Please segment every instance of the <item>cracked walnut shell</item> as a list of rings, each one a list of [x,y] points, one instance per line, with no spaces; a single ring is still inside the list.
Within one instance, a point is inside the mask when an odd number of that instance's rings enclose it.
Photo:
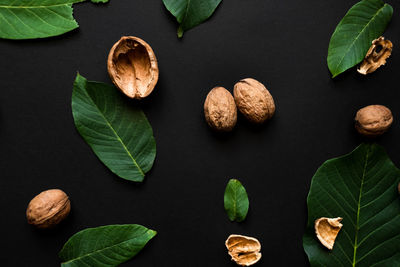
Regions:
[[[131,98],[140,99],[144,98],[152,92],[158,80],[159,74],[157,59],[150,45],[140,38],[131,36],[123,36],[118,42],[114,44],[109,53],[107,64],[109,75],[113,83],[126,95]]]
[[[205,118],[209,126],[214,129],[220,131],[231,131],[236,124],[237,120],[237,110],[234,99],[229,91],[222,87],[214,87],[208,94],[205,101],[204,106],[204,110]]]
[[[374,72],[378,68],[386,63],[386,59],[390,57],[392,51],[393,45],[391,41],[387,40],[383,36],[372,41],[372,45],[369,49],[363,61],[358,70],[358,72],[364,75]]]
[[[34,225],[39,228],[49,228],[53,227],[58,224],[67,217],[70,212],[71,208],[70,201],[66,193],[61,190],[57,189],[50,189],[42,192],[31,200],[27,208],[26,213],[28,223]]]
[[[324,246],[330,250],[332,250],[335,242],[335,240],[339,232],[343,225],[341,224],[342,218],[341,217],[335,218],[329,218],[324,217],[317,219],[315,222],[315,231],[319,240]]]
[[[275,104],[272,96],[263,84],[252,78],[248,78],[242,80],[235,84],[234,89],[234,98],[237,106],[240,112],[250,121],[254,123],[262,123],[266,120],[271,118],[275,111]]]
[[[262,255],[260,254],[261,246],[260,242],[256,239],[251,237],[239,235],[233,235],[235,234],[229,236],[225,243],[227,250],[228,248],[228,253],[231,257],[231,259],[241,266],[249,266],[254,264],[260,260]]]
[[[359,110],[356,115],[355,120],[355,127],[359,133],[365,136],[370,137],[375,137],[383,134],[389,129],[393,122],[393,118],[392,113],[389,108],[382,105],[369,105]]]

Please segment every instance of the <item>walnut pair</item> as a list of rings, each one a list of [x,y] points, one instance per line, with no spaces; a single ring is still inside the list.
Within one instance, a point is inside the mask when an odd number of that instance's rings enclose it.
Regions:
[[[206,120],[209,126],[215,130],[227,132],[232,130],[236,124],[237,120],[237,109],[251,122],[259,124],[271,118],[275,112],[275,105],[273,97],[263,84],[252,78],[248,78],[239,81],[234,87],[233,96],[229,91],[222,87],[214,87],[208,94],[204,104],[204,112]]]

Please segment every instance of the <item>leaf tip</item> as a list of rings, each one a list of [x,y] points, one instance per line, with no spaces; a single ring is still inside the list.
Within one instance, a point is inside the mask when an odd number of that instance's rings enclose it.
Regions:
[[[183,31],[182,27],[181,25],[178,29],[177,34],[178,38],[182,38],[183,37],[184,29]]]

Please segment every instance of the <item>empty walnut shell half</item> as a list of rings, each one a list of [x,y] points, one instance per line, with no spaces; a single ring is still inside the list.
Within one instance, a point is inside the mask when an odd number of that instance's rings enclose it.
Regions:
[[[355,120],[355,127],[358,132],[363,135],[369,137],[375,137],[383,134],[389,129],[393,122],[393,117],[392,113],[389,108],[382,105],[369,105],[359,110],[356,115]]]
[[[231,259],[241,266],[249,266],[254,264],[260,260],[262,255],[260,254],[261,246],[260,242],[256,238],[240,235],[236,235],[234,234],[229,236],[225,243],[227,250],[228,248],[228,253],[231,257]]]
[[[335,218],[329,218],[324,217],[317,219],[315,222],[315,229],[317,237],[322,244],[327,248],[331,250],[332,250],[335,242],[335,240],[339,232],[343,225],[341,224],[342,218],[341,217]]]
[[[111,49],[109,53],[107,64],[109,74],[112,81],[124,94],[131,98],[140,99],[144,98],[152,92],[158,80],[159,75],[159,71],[156,57],[150,45],[140,38],[131,36],[125,36],[120,39]]]
[[[386,41],[384,37],[380,37],[377,39],[373,40],[372,45],[369,49],[363,61],[358,70],[358,72],[364,75],[368,74],[373,72],[381,66],[386,64],[386,60],[389,56],[390,57],[392,51],[393,45],[391,41],[387,40]]]
[[[31,200],[26,211],[27,220],[29,224],[32,224],[39,228],[52,228],[66,218],[70,212],[71,208],[70,201],[66,193],[59,189],[50,189],[42,192]]]

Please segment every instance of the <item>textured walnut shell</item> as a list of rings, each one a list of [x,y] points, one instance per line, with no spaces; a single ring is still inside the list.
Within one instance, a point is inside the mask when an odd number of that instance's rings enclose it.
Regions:
[[[237,120],[237,110],[234,99],[229,91],[222,87],[214,87],[208,94],[205,101],[204,106],[204,110],[205,118],[209,126],[214,129],[220,131],[231,131],[236,124]]]
[[[379,37],[379,38],[372,41],[372,45],[369,49],[363,61],[358,70],[358,72],[364,75],[368,74],[373,72],[381,66],[386,64],[386,59],[390,57],[392,51],[393,45],[391,41],[387,40],[386,41],[384,37]],[[378,53],[377,50],[379,47],[380,51]]]
[[[375,137],[381,135],[389,129],[393,121],[393,117],[391,111],[386,107],[382,105],[370,105],[359,110],[356,115],[355,120],[355,127],[359,133],[365,136],[371,137]]]
[[[159,75],[159,71],[156,57],[150,45],[140,38],[131,36],[125,36],[120,39],[111,49],[109,53],[107,64],[109,74],[112,81],[124,94],[131,98],[140,99],[144,98],[152,92],[158,80]]]
[[[332,250],[335,242],[335,240],[339,232],[343,225],[341,224],[342,218],[341,217],[335,218],[329,218],[324,217],[317,219],[315,222],[315,230],[317,237],[322,244],[327,248],[331,250]]]
[[[233,261],[235,261],[238,265],[245,266],[249,266],[254,264],[260,260],[262,255],[260,254],[261,246],[260,242],[256,239],[252,237],[245,236],[239,235],[230,235],[225,243],[227,250],[228,248],[228,253]]]
[[[271,118],[275,111],[275,104],[272,96],[263,84],[252,78],[248,78],[242,80],[235,84],[234,89],[234,98],[237,106],[240,112],[249,120],[254,123],[262,123],[266,120]]]
[[[27,208],[26,214],[27,218],[29,224],[32,224],[39,228],[49,228],[53,227],[59,223],[67,217],[71,209],[69,197],[62,190],[56,189],[52,189],[42,192],[31,200]]]

